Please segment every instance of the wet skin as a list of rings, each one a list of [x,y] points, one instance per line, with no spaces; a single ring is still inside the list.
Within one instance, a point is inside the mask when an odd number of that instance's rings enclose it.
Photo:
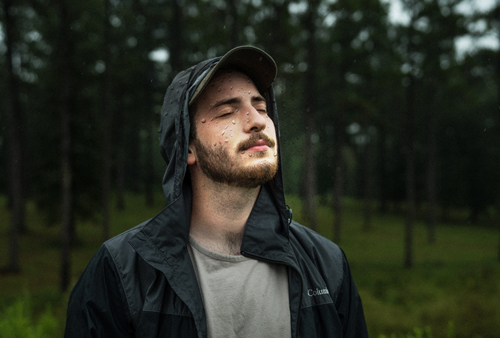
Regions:
[[[224,71],[216,74],[195,103],[194,107],[196,111],[194,121],[196,132],[196,140],[190,142],[188,160],[189,165],[198,164],[206,175],[213,180],[231,185],[251,187],[261,185],[273,177],[277,169],[277,151],[275,126],[267,113],[266,102],[253,83],[245,74],[235,71]]]

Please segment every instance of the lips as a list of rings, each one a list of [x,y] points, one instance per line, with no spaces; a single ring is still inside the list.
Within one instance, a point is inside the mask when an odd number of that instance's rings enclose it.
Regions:
[[[241,142],[238,148],[241,151],[265,151],[275,146],[275,141],[265,134],[263,133],[259,133],[251,136],[248,140]]]
[[[253,145],[247,149],[245,150],[250,151],[264,151],[270,148],[267,142],[263,140],[260,140]]]

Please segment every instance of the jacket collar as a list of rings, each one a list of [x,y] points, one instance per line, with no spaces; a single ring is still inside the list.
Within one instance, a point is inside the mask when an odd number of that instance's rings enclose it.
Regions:
[[[198,286],[195,272],[187,248],[189,240],[189,235],[191,208],[191,190],[189,186],[184,186],[184,193],[143,226],[141,230],[129,240],[129,243],[147,263],[164,274],[172,288],[188,307],[192,313],[196,323],[199,336],[206,337],[206,319],[204,311],[202,297]],[[283,226],[278,207],[270,192],[270,187],[266,184],[261,190],[246,225],[241,249],[242,254],[261,260],[293,266],[297,266],[290,248],[288,226]]]

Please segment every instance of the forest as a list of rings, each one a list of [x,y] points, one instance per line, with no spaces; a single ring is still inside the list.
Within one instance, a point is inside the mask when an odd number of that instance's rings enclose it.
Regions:
[[[494,316],[500,313],[491,302],[500,299],[500,57],[500,1],[494,0],[120,0],[2,0],[0,15],[0,285],[10,285],[9,293],[0,293],[0,328],[8,328],[8,309],[15,309],[17,299],[34,298],[32,311],[34,323],[46,321],[51,333],[64,329],[64,304],[72,287],[101,242],[155,215],[162,208],[161,179],[166,166],[159,153],[158,134],[161,107],[167,86],[178,72],[239,45],[255,45],[274,57],[279,70],[274,86],[280,119],[282,162],[287,198],[297,220],[339,244],[352,259],[353,277],[359,282],[371,336],[410,337],[438,336],[495,337],[500,327]],[[480,294],[484,302],[471,296],[469,309],[463,313],[449,292],[464,287]],[[449,296],[427,314],[411,308],[445,293]],[[412,280],[424,283],[427,277],[439,291],[406,290],[403,284]],[[44,257],[51,271],[32,268],[34,257]],[[470,325],[459,322],[470,313],[485,315]],[[396,316],[399,306],[408,311],[408,317],[397,322],[388,317]],[[462,283],[454,280],[469,273],[477,276]],[[45,312],[45,303],[53,306],[54,318]],[[469,249],[473,251],[463,260],[456,258]],[[376,317],[382,307],[385,318]],[[446,278],[456,284],[441,284]]]

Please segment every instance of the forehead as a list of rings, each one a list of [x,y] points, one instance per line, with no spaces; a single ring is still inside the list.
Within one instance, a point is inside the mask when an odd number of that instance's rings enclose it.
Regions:
[[[218,70],[209,83],[202,94],[206,92],[214,92],[209,89],[216,87],[218,93],[220,91],[219,89],[223,86],[232,86],[236,82],[240,84],[245,82],[255,87],[255,86],[251,78],[244,73],[237,70],[229,69],[222,69]]]
[[[254,96],[261,96],[261,95],[250,77],[243,73],[237,70],[227,69],[222,69],[217,71],[203,91],[195,101],[192,106],[196,112],[199,108],[208,109],[221,99],[225,99],[233,97],[238,97],[247,94]]]

